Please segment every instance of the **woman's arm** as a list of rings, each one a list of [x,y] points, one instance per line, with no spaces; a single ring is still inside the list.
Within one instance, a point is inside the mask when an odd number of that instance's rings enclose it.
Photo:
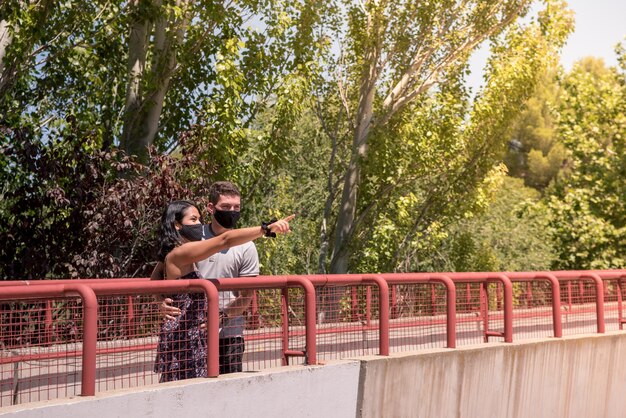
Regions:
[[[167,277],[180,277],[184,266],[203,260],[222,250],[254,240],[264,235],[266,231],[259,226],[226,231],[218,236],[202,241],[188,242],[180,246],[173,249],[167,256],[166,269]],[[296,215],[291,215],[268,226],[271,232],[283,234],[290,232],[289,223]]]
[[[150,279],[151,280],[160,280],[164,279],[163,272],[164,274],[163,263],[159,261],[158,261],[155,266],[151,274]]]
[[[159,312],[162,314],[165,320],[171,320],[180,315],[180,309],[176,307],[172,306],[172,299],[164,297],[162,294],[154,294],[155,297],[158,303]],[[159,261],[156,265],[151,275],[150,280],[164,280],[164,267],[163,263]]]

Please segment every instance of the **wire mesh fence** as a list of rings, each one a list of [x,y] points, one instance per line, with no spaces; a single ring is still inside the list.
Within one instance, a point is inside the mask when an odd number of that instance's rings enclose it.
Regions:
[[[488,297],[485,292],[486,286],[491,286],[492,290],[497,288],[495,284],[486,285],[485,283],[458,283],[456,287],[456,308],[457,314],[456,323],[457,341],[458,345],[467,345],[478,344],[486,342],[485,332],[493,326],[489,321],[496,318],[490,318],[498,313],[496,312],[490,315],[487,302]],[[491,307],[495,310],[501,307],[496,292],[491,292]]]
[[[597,314],[597,304],[596,302],[597,294],[595,282],[590,278],[582,278],[578,279],[563,279],[560,281],[561,297],[561,309],[563,321],[563,335],[571,335],[597,332],[598,323]]]
[[[444,285],[440,283],[410,283],[392,286],[391,293],[390,352],[400,352],[428,348],[445,347],[447,334],[446,325],[447,321],[446,312],[446,290]]]
[[[316,288],[317,297],[317,336],[318,358],[324,360],[352,357],[377,354],[380,346],[379,335],[379,305],[379,293],[372,285],[328,285]]]
[[[455,279],[453,284],[428,279],[409,281],[397,279],[388,284],[344,277],[334,283],[325,275],[323,285],[295,287],[270,281],[264,286],[255,286],[254,280],[229,290],[224,282],[220,284],[219,357],[220,374],[236,371],[250,372],[292,364],[302,364],[380,354],[383,350],[383,326],[388,328],[388,351],[393,353],[432,348],[450,347],[450,332],[454,333],[457,346],[502,341],[506,325],[505,279],[495,280],[493,274],[480,279]],[[97,330],[95,387],[97,392],[144,386],[181,378],[204,376],[198,369],[207,368],[207,318],[208,312],[206,294],[196,289],[165,295],[156,295],[148,291],[108,292],[97,298]],[[0,286],[0,406],[75,396],[81,393],[84,350],[83,346],[85,307],[78,297],[62,297],[3,300]],[[558,280],[512,278],[512,291],[512,329],[515,340],[552,337],[556,331],[555,318],[562,318],[563,335],[601,332],[598,324],[603,320],[608,330],[622,330],[622,303],[624,292],[620,274],[610,276],[599,282],[589,275],[571,274]],[[163,296],[169,296],[183,312],[176,320],[166,320],[159,308]],[[244,311],[233,313],[224,307],[240,295],[249,295],[252,301]],[[316,301],[315,322],[307,318],[307,296]],[[313,340],[317,352],[313,360],[307,356],[316,350],[308,350]],[[315,339],[309,339],[309,328],[313,328]],[[457,310],[450,312],[449,302]]]
[[[552,283],[547,280],[537,280],[535,281],[521,281],[513,283],[513,332],[516,340],[553,337],[555,332],[554,328],[553,315]]]
[[[119,295],[98,298],[99,311],[98,316],[97,370],[96,387],[99,392],[116,389],[133,387],[156,383],[159,381],[155,369],[155,356],[160,328],[164,320],[157,307],[159,302],[153,295]],[[186,327],[189,320],[185,318],[178,320],[180,327]],[[179,304],[175,300],[174,305]]]
[[[291,364],[304,364],[305,340],[304,298],[302,289],[296,288],[286,289],[266,289],[253,291],[252,307],[245,312],[245,330],[244,334],[245,346],[243,357],[243,371],[254,371]]]
[[[16,302],[7,302],[0,304],[0,374],[0,406],[10,405],[73,396],[80,392],[83,321],[83,314],[80,300],[72,299],[35,299]]]
[[[617,331],[623,329],[624,319],[622,313],[622,306],[626,290],[622,278],[603,279],[604,299],[604,308],[605,314],[604,319],[607,331]]]

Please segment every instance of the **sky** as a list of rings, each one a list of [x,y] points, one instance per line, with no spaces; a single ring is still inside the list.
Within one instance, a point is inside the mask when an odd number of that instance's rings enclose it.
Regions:
[[[581,58],[587,56],[594,56],[603,58],[606,64],[616,66],[617,62],[614,47],[618,42],[623,41],[626,34],[626,0],[569,0],[568,4],[575,14],[575,32],[570,36],[561,56],[561,61],[567,71],[571,68],[572,64]]]
[[[626,0],[568,0],[569,8],[573,10],[575,15],[575,30],[570,36],[561,54],[561,63],[567,72],[575,62],[584,57],[591,56],[603,58],[607,66],[617,66],[617,61],[614,49],[615,45],[621,41],[626,42]],[[472,58],[470,66],[472,73],[468,80],[469,85],[473,87],[475,92],[482,83],[481,69],[484,65],[488,51],[482,47]]]

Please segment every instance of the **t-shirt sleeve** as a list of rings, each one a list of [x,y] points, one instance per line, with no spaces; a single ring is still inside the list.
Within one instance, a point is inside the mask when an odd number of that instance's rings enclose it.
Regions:
[[[247,246],[243,252],[239,272],[239,277],[244,277],[255,276],[259,275],[259,266],[258,253],[255,245],[252,243]]]

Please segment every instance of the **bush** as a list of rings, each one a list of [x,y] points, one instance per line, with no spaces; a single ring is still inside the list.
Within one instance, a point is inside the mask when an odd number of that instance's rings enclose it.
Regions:
[[[179,152],[174,155],[159,155],[151,151],[148,165],[141,165],[118,150],[100,149],[98,138],[67,135],[59,139],[37,138],[27,129],[9,129],[0,127],[0,177],[3,183],[0,201],[0,279],[5,280],[33,280],[51,278],[122,277],[144,277],[150,274],[156,251],[156,232],[162,210],[170,200],[197,198],[200,211],[206,207],[211,176],[216,171],[209,163],[198,161],[195,156],[202,154],[186,140],[187,133],[180,138]]]

